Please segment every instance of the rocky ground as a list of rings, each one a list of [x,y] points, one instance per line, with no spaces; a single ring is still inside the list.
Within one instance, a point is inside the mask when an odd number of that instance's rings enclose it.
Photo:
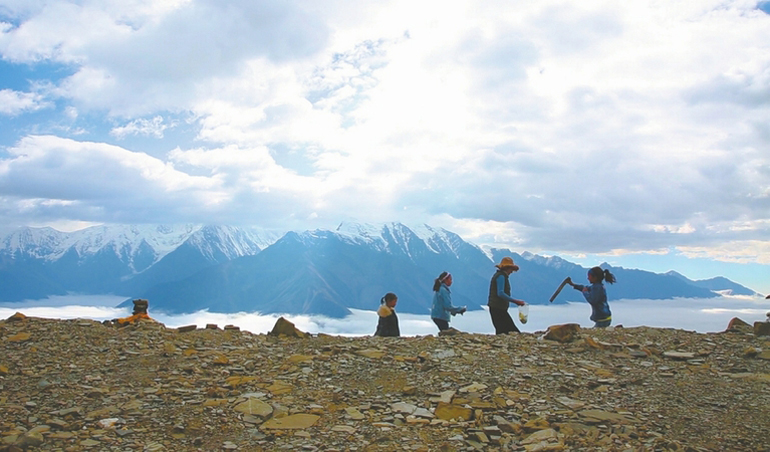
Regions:
[[[561,342],[543,339],[541,333],[500,336],[469,334],[400,338],[310,336],[304,338],[247,333],[233,328],[171,329],[149,320],[122,327],[86,320],[50,320],[15,316],[0,322],[0,451],[39,450],[159,451],[164,450],[434,451],[519,450],[770,450],[770,336],[759,336],[747,325],[714,335],[669,329],[623,328],[575,330]]]

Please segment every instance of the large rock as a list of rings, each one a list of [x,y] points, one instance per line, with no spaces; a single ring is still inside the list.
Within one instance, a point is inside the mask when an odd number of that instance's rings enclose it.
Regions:
[[[580,338],[580,328],[579,324],[573,323],[569,323],[567,324],[555,325],[549,326],[543,337],[544,339],[556,341],[562,343],[566,343],[571,342]]]
[[[21,321],[26,319],[27,318],[24,314],[20,312],[17,312],[11,316],[6,320],[10,322],[15,321]]]
[[[726,331],[735,330],[742,330],[747,331],[751,329],[751,325],[741,319],[737,317],[733,317],[728,324]]]
[[[280,336],[282,335],[291,337],[306,338],[308,337],[308,334],[297,329],[293,323],[289,321],[282,317],[280,317],[277,321],[272,330],[269,334],[275,336]]]
[[[770,322],[755,322],[754,325],[754,335],[757,336],[770,336]]]

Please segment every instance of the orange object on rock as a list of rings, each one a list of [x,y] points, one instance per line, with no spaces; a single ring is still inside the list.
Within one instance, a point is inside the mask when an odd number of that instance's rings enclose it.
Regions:
[[[125,325],[134,323],[140,320],[152,320],[147,313],[138,313],[140,314],[135,314],[128,317],[122,318],[117,319],[117,323],[120,325]]]
[[[123,326],[135,323],[141,320],[154,320],[147,314],[148,306],[148,300],[144,299],[135,299],[133,301],[134,307],[132,315],[128,317],[116,319],[117,325]]]

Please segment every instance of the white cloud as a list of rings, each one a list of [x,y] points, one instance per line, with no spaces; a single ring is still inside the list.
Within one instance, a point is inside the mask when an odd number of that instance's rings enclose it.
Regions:
[[[42,140],[45,155],[31,159],[17,155],[0,163],[4,215],[45,211],[45,218],[78,221],[112,221],[132,215],[150,223],[173,217],[179,222],[196,221],[199,210],[221,222],[283,223],[288,227],[335,222],[351,215],[366,221],[436,222],[486,242],[526,249],[579,253],[635,252],[683,247],[719,259],[752,260],[742,246],[769,243],[764,225],[770,212],[770,56],[770,17],[749,0],[686,2],[483,2],[393,1],[379,2],[266,2],[171,1],[6,3],[15,25],[6,25],[0,35],[0,53],[7,61],[68,63],[74,71],[51,91],[81,125],[92,114],[106,114],[117,124],[112,137],[142,136],[168,139],[168,113],[191,113],[198,143],[153,156],[92,142],[69,142],[62,150],[50,147],[51,137]],[[46,205],[42,200],[55,196],[54,184],[71,204]],[[97,172],[90,159],[78,160],[75,155],[88,155],[112,170]],[[18,136],[24,152],[42,138]],[[55,175],[43,164],[58,159],[65,163]],[[50,176],[48,183],[32,171]]]
[[[150,120],[142,118],[132,121],[125,125],[113,128],[110,132],[110,134],[120,139],[130,135],[138,135],[149,136],[157,138],[163,138],[164,130],[174,126],[165,124],[162,116],[156,116]]]
[[[0,114],[14,116],[26,112],[35,111],[44,108],[49,108],[52,104],[46,101],[44,95],[37,93],[21,92],[3,88],[0,92]]]
[[[770,302],[758,297],[721,297],[710,299],[633,300],[611,301],[613,324],[627,327],[644,326],[692,330],[705,333],[724,331],[732,318],[736,316],[747,322],[765,321]],[[130,309],[111,307],[126,298],[102,296],[68,296],[21,303],[0,303],[0,318],[6,318],[16,312],[35,317],[71,319],[86,318],[103,321],[130,315]],[[149,315],[170,329],[193,324],[202,328],[209,324],[215,324],[222,328],[226,325],[234,325],[256,334],[265,334],[272,330],[279,315],[262,315],[258,313],[244,313],[224,314],[201,311],[190,314],[172,316],[154,312],[150,304]],[[301,330],[315,334],[320,333],[349,336],[372,335],[377,323],[376,311],[353,310],[351,315],[338,319],[320,316],[284,315]],[[521,331],[527,333],[544,332],[551,324],[578,323],[585,329],[594,326],[589,319],[590,307],[586,302],[553,305],[531,305],[528,324],[520,324],[515,308],[510,311]],[[475,309],[451,318],[451,326],[466,332],[484,334],[495,334],[488,312],[484,309]],[[438,329],[428,315],[402,314],[398,315],[402,336],[435,335]]]

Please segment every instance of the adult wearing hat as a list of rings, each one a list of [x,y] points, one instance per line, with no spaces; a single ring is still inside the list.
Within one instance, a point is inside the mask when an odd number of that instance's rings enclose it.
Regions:
[[[489,292],[488,305],[491,318],[497,334],[505,334],[511,332],[520,332],[508,312],[508,308],[511,302],[517,305],[525,305],[524,301],[515,299],[510,296],[511,290],[509,279],[510,274],[520,269],[513,261],[512,257],[504,257],[499,264],[495,265],[498,269],[491,279]]]

